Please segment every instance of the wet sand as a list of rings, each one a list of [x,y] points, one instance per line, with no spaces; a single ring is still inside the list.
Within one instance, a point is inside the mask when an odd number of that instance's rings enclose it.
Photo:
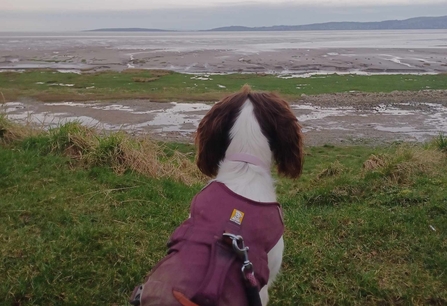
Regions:
[[[366,74],[389,73],[432,73],[447,72],[447,30],[408,30],[406,31],[326,31],[282,32],[168,32],[164,33],[100,32],[34,33],[0,33],[0,69],[52,68],[66,70],[121,70],[129,68],[154,69],[166,69],[187,73],[224,73],[247,72],[287,74],[332,73],[353,73]]]
[[[423,91],[415,93],[399,92],[383,94],[347,93],[340,94],[313,96],[303,96],[302,100],[292,104],[292,108],[303,127],[306,145],[341,144],[362,144],[373,145],[390,143],[396,141],[407,141],[424,142],[442,133],[447,133],[447,91]],[[12,102],[0,105],[0,110],[13,120],[21,122],[30,122],[45,128],[50,128],[69,121],[79,121],[88,126],[95,127],[101,130],[112,131],[122,130],[132,134],[149,134],[157,139],[169,141],[192,142],[195,131],[200,121],[213,104],[201,103],[156,103],[143,100],[124,100],[126,101],[73,103],[72,102],[46,103],[31,101]]]
[[[71,48],[52,50],[28,50],[0,51],[0,70],[10,69],[51,68],[71,71],[90,71],[113,70],[119,71],[130,68],[145,69],[166,69],[186,73],[228,73],[241,72],[287,74],[305,75],[315,73],[355,73],[359,74],[404,73],[416,74],[421,73],[447,73],[447,54],[445,49],[381,49],[363,48],[281,49],[270,51],[245,52],[236,50],[205,50],[183,51],[151,50],[128,50],[110,49],[98,47],[86,47],[84,48]]]

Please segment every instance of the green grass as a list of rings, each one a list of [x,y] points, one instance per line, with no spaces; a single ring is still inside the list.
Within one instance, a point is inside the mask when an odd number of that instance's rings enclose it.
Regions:
[[[55,305],[62,304],[105,305],[115,303],[123,304],[132,287],[138,283],[152,264],[162,255],[165,243],[170,231],[187,213],[188,200],[198,189],[165,180],[151,180],[130,173],[118,176],[112,171],[104,168],[92,168],[88,170],[72,170],[66,157],[40,156],[36,151],[15,150],[0,148],[1,195],[0,237],[2,241],[0,270],[3,276],[0,285],[0,305]]]
[[[96,73],[85,73],[81,74],[67,73],[60,73],[49,70],[32,70],[21,73],[9,72],[0,73],[0,90],[3,94],[6,101],[13,101],[21,97],[29,97],[44,101],[76,101],[139,98],[151,99],[155,101],[214,101],[220,99],[226,94],[237,91],[245,84],[250,84],[254,90],[274,91],[278,92],[288,99],[297,100],[304,94],[312,95],[317,94],[355,91],[368,92],[415,91],[427,89],[447,89],[447,74],[417,76],[401,75],[369,76],[341,75],[316,76],[309,78],[303,78],[281,79],[274,75],[250,74],[210,75],[211,80],[197,80],[194,75],[181,74],[167,71],[135,70],[130,69],[120,73],[111,71]],[[53,84],[74,84],[70,87],[57,86]],[[226,87],[221,89],[218,85]]]
[[[434,143],[437,148],[442,151],[447,152],[447,137],[443,134],[441,134],[435,139]]]
[[[396,145],[387,147],[316,147],[307,149],[303,177],[297,181],[278,179],[278,195],[286,215],[285,250],[282,273],[271,292],[271,305],[378,305],[446,305],[447,298],[447,156],[433,145],[427,146]],[[133,287],[143,281],[145,275],[166,252],[165,244],[172,231],[187,217],[190,201],[203,184],[186,185],[167,178],[147,177],[129,170],[119,173],[106,163],[81,166],[61,149],[48,151],[49,140],[36,141],[36,136],[0,143],[0,305],[52,305],[71,304],[94,305],[124,305]],[[181,144],[166,144],[167,157],[180,150],[185,154],[195,154],[192,146]],[[61,136],[64,129],[52,133]]]
[[[84,167],[101,166],[111,167],[118,175],[127,171],[134,171],[143,175],[161,178],[167,178],[190,185],[199,182],[204,182],[205,176],[195,167],[192,153],[179,149],[180,145],[174,146],[163,143],[158,143],[147,137],[129,137],[125,132],[118,132],[102,134],[91,128],[83,126],[78,122],[70,122],[48,131],[39,130],[29,126],[22,126],[9,120],[0,114],[0,144],[9,144],[19,142],[24,150],[35,149],[42,154],[56,153],[70,157],[73,164]]]

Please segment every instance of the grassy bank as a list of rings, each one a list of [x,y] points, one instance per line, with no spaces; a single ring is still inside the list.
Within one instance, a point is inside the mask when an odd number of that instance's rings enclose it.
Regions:
[[[150,143],[158,157],[153,164],[161,171],[153,173],[132,168],[132,152],[142,152],[136,143],[150,141],[130,139],[120,134],[99,135],[77,126],[67,125],[49,132],[34,131],[12,124],[3,118],[0,122],[0,254],[0,305],[50,305],[71,304],[94,305],[123,305],[134,286],[143,280],[145,274],[166,253],[165,244],[171,232],[187,217],[190,200],[203,185],[203,180],[186,171],[183,176],[172,176],[170,171],[162,171],[165,164],[177,163],[172,158],[177,155],[188,165],[193,159],[194,149],[187,145]],[[440,136],[435,143],[423,146],[398,145],[378,148],[362,147],[314,147],[307,150],[303,177],[297,181],[278,179],[278,194],[286,215],[285,251],[282,274],[272,291],[271,305],[366,304],[445,305],[447,301],[447,172],[446,138]]]
[[[137,98],[150,99],[154,101],[216,101],[224,95],[239,90],[243,84],[249,84],[252,88],[267,91],[277,91],[290,100],[298,100],[302,94],[312,95],[317,94],[355,91],[368,92],[413,91],[429,89],[447,89],[447,74],[414,76],[415,75],[386,75],[376,76],[334,75],[284,79],[274,75],[258,74],[247,74],[213,75],[206,77],[183,74],[166,71],[136,70],[127,70],[121,73],[110,71],[105,72],[76,74],[72,73],[60,73],[48,70],[32,70],[21,73],[11,72],[0,73],[0,90],[3,94],[5,101],[14,101],[21,97],[29,97],[42,101],[77,101]]]

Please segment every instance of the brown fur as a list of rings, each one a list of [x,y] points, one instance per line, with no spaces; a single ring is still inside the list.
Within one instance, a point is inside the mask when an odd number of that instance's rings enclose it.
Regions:
[[[254,106],[254,113],[261,127],[262,132],[268,140],[273,156],[278,168],[278,173],[287,177],[295,178],[299,177],[302,171],[303,159],[303,151],[301,127],[287,102],[274,93],[265,93],[251,92],[250,86],[244,86],[240,92],[226,97],[219,102],[215,104],[202,120],[199,125],[196,136],[195,141],[198,151],[197,165],[204,174],[211,177],[216,175],[219,167],[219,163],[224,159],[226,151],[230,143],[230,132],[239,114],[241,107],[248,98]]]

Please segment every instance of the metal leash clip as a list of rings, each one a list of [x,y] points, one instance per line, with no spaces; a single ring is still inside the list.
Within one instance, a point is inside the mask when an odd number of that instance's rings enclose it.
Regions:
[[[232,241],[232,245],[233,249],[235,252],[243,261],[242,269],[241,269],[244,279],[247,280],[247,274],[254,274],[253,264],[252,263],[249,259],[248,253],[249,249],[249,247],[245,245],[243,237],[239,235],[235,235],[228,233],[224,233],[223,236],[231,239]]]

